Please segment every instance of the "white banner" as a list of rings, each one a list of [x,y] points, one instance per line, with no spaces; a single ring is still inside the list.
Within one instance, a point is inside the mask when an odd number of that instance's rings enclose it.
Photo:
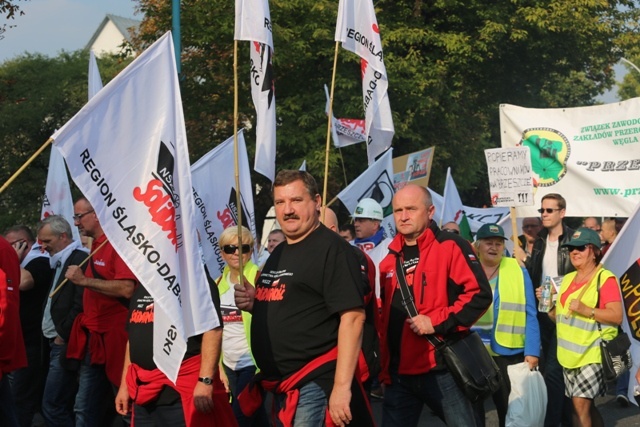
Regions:
[[[629,401],[637,405],[634,395],[634,388],[639,385],[635,378],[635,374],[640,366],[640,311],[638,307],[638,295],[640,295],[640,238],[640,204],[638,204],[631,216],[625,224],[602,260],[603,265],[617,276],[619,280],[624,307],[624,317],[622,325],[623,330],[629,335],[632,344],[631,349],[633,364],[629,382],[628,395]]]
[[[99,71],[97,64],[96,58],[93,49],[90,52],[89,66],[88,75],[88,98],[89,100],[103,88],[103,86]]]
[[[256,151],[254,165],[255,171],[263,175],[273,182],[275,175],[276,143],[276,117],[274,84],[272,68],[273,43],[269,4],[266,0],[251,1],[247,0],[236,0],[235,40],[250,40],[250,77],[252,98],[256,109]]]
[[[222,273],[225,263],[221,255],[218,241],[220,234],[227,228],[238,224],[238,214],[235,181],[233,136],[206,154],[191,166],[193,192],[196,208],[196,224],[201,240],[201,244],[206,265],[212,278],[217,279]],[[240,189],[242,200],[242,224],[250,230],[255,240],[256,234],[254,207],[249,165],[243,131],[238,132],[238,154]],[[211,181],[214,176],[216,181]]]
[[[220,323],[213,306],[199,251],[195,223],[195,213],[185,127],[171,33],[167,32],[119,74],[52,137],[64,156],[73,179],[92,205],[106,235],[114,248],[154,299],[154,362],[174,382],[186,348],[186,338],[216,328]]]
[[[500,106],[500,122],[503,147],[528,146],[531,151],[534,187],[534,205],[530,207],[517,207],[518,217],[536,216],[542,197],[549,193],[560,193],[567,201],[567,216],[629,216],[640,200],[640,184],[637,179],[640,168],[640,97],[617,103],[575,108],[539,109],[524,108],[506,104]]]
[[[534,205],[532,188],[531,165],[530,151],[528,147],[516,147],[514,148],[505,148],[485,149],[485,156],[489,180],[492,205],[505,207],[530,206]]]
[[[73,240],[80,242],[80,237],[78,227],[74,226],[74,218],[73,201],[65,164],[64,159],[57,147],[52,146],[51,151],[44,197],[40,217],[42,219],[52,215],[61,215],[68,221],[71,226]]]
[[[365,119],[337,119],[332,113],[332,127],[331,129],[333,142],[335,147],[340,148],[366,141]],[[326,97],[325,114],[329,113],[330,95],[327,87],[325,84],[324,87]]]
[[[352,216],[359,201],[364,198],[371,198],[377,201],[381,206],[383,210],[384,218],[380,226],[384,228],[385,237],[395,237],[396,231],[392,208],[392,199],[394,194],[393,179],[392,154],[392,148],[385,153],[357,178],[338,194],[336,197],[340,199]]]
[[[383,59],[382,45],[372,0],[340,0],[335,36],[335,40],[341,42],[343,47],[361,57],[363,101],[366,125],[368,161],[371,166],[376,158],[391,146],[394,130],[393,121],[387,92],[388,82],[385,65]]]

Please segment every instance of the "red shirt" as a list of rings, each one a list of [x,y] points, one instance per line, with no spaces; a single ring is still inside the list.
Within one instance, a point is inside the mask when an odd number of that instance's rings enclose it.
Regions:
[[[19,307],[20,263],[15,250],[4,238],[0,236],[0,380],[3,374],[27,366],[26,355],[19,314]]]

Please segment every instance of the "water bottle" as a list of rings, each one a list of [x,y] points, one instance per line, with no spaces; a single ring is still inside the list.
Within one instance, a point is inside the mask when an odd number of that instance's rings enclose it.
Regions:
[[[541,312],[549,312],[552,306],[551,285],[551,281],[549,276],[546,276],[544,281],[542,285],[542,293],[539,302],[538,310]]]

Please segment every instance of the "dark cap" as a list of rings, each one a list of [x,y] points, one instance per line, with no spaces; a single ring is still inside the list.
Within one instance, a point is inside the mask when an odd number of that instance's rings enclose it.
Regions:
[[[562,245],[564,247],[576,247],[591,244],[598,248],[601,248],[601,242],[599,234],[595,231],[585,227],[581,227],[574,232],[570,241]]]
[[[476,234],[476,240],[484,239],[488,238],[497,237],[507,240],[506,239],[503,228],[497,224],[485,224],[479,228]]]

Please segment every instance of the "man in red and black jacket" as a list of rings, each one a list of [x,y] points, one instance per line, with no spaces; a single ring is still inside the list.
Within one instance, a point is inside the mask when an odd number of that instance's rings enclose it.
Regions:
[[[390,253],[380,264],[381,297],[383,304],[381,319],[381,332],[382,380],[386,385],[383,408],[383,426],[417,426],[424,403],[428,405],[447,425],[476,426],[471,402],[465,396],[442,361],[437,357],[434,348],[422,335],[433,334],[446,340],[465,333],[490,306],[492,299],[490,286],[470,244],[457,234],[442,232],[432,220],[435,211],[429,190],[416,185],[409,185],[397,192],[393,199],[393,211],[398,233],[389,246]],[[396,270],[398,257],[404,270],[406,281],[419,314],[410,319],[403,305]]]

